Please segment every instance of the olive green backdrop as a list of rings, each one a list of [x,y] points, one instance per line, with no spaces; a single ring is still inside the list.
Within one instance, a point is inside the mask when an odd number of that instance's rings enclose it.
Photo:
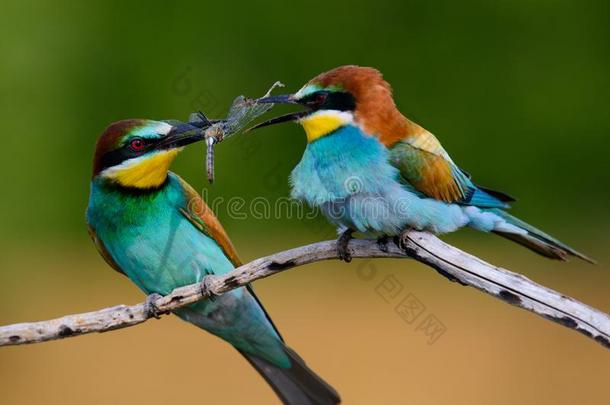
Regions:
[[[108,123],[125,118],[184,119],[196,109],[220,118],[237,94],[259,96],[277,79],[293,91],[319,72],[343,64],[377,66],[393,86],[398,106],[407,116],[436,134],[456,161],[482,184],[501,189],[517,197],[513,212],[600,260],[599,266],[550,262],[495,237],[466,231],[447,237],[452,243],[607,311],[609,202],[610,4],[606,1],[384,1],[232,2],[4,1],[0,11],[0,121],[1,125],[0,272],[0,324],[33,320],[141,299],[140,292],[107,268],[89,243],[84,224],[94,141]],[[419,265],[386,260],[376,264],[375,277],[368,281],[353,275],[359,263],[317,265],[257,283],[261,297],[291,344],[341,391],[347,403],[490,403],[566,403],[603,394],[610,367],[608,352],[576,334],[464,288],[454,286]],[[171,400],[219,402],[223,394],[229,403],[269,403],[273,395],[241,359],[218,341],[172,319],[128,330],[29,347],[0,349],[0,390],[10,403],[148,403],[166,403]],[[272,200],[289,195],[287,177],[301,155],[306,139],[296,125],[285,125],[230,139],[217,147],[217,182],[211,187],[205,181],[202,144],[191,147],[176,161],[173,169],[213,198],[244,197],[247,204],[258,196]],[[333,229],[322,220],[232,218],[221,208],[218,213],[245,260],[333,235]],[[379,295],[377,285],[392,275],[446,325],[447,332],[431,346],[415,325],[407,325]]]

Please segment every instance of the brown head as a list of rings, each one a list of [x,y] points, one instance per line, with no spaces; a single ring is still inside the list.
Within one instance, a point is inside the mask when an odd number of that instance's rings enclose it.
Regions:
[[[108,126],[98,139],[93,162],[93,178],[115,183],[124,187],[144,189],[156,188],[165,182],[170,165],[183,146],[203,139],[201,128],[186,124],[172,125],[166,122],[140,119],[129,119],[116,122]]]
[[[403,138],[410,132],[417,131],[419,127],[405,118],[397,109],[393,99],[391,86],[383,78],[382,74],[375,68],[346,65],[328,71],[313,78],[295,94],[269,97],[259,100],[263,102],[300,104],[306,106],[308,110],[276,118],[259,125],[259,127],[295,119],[304,126],[309,142],[331,133],[340,127],[353,122],[369,134],[376,136],[386,145],[390,145]]]

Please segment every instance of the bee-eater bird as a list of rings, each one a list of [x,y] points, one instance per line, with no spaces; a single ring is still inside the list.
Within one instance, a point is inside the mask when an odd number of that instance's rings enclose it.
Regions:
[[[304,128],[308,143],[301,160],[291,173],[292,196],[320,209],[341,233],[337,244],[339,256],[347,261],[351,260],[347,246],[354,230],[384,241],[389,236],[396,236],[406,229],[412,228],[440,234],[454,231],[465,226],[501,235],[549,258],[565,260],[569,254],[590,262],[590,259],[549,235],[508,214],[505,210],[514,199],[503,193],[479,186],[472,181],[470,175],[456,165],[434,135],[403,116],[394,103],[391,87],[377,69],[349,65],[336,68],[315,77],[294,94],[261,98],[259,102],[299,104],[307,108],[303,111],[284,115],[256,125],[253,129],[288,121],[297,121]]]
[[[125,120],[111,124],[98,139],[94,159],[90,196],[86,217],[91,236],[98,250],[110,266],[130,279],[147,294],[167,294],[177,287],[200,282],[207,275],[221,275],[241,265],[234,247],[217,218],[194,189],[178,176],[167,170],[182,147],[203,139],[201,128],[190,125],[148,120]],[[250,287],[242,287],[210,300],[202,301],[175,311],[177,316],[229,342],[256,368],[285,404],[336,404],[340,402],[338,394],[308,367],[300,357],[286,345],[273,323]]]

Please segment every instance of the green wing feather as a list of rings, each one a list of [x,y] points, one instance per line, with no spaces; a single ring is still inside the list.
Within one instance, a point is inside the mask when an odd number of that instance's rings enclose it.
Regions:
[[[468,178],[450,159],[443,149],[437,150],[422,149],[422,145],[415,145],[408,139],[396,143],[390,150],[390,161],[400,172],[404,179],[425,195],[447,202],[456,202],[464,200],[473,187],[472,183]]]
[[[180,208],[180,212],[199,230],[215,240],[235,267],[239,267],[242,264],[236,250],[223,227],[211,209],[207,205],[200,196],[187,182],[176,176],[179,179],[185,194],[187,206]]]
[[[504,193],[477,186],[471,181],[470,175],[461,169],[455,164],[434,135],[426,131],[415,136],[410,136],[392,145],[389,151],[390,162],[398,169],[403,179],[418,191],[426,196],[450,203],[455,203],[482,207],[509,208],[507,203],[515,200]]]

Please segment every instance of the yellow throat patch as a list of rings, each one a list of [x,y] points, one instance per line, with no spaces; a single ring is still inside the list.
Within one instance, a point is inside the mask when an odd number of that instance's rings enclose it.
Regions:
[[[350,113],[331,110],[327,110],[325,111],[320,111],[307,116],[303,118],[299,121],[305,130],[308,142],[312,142],[321,137],[329,134],[352,121]]]
[[[150,156],[144,156],[126,161],[117,166],[111,167],[103,171],[101,175],[104,177],[115,181],[123,186],[144,189],[159,187],[166,179],[169,168],[172,162],[179,153],[180,149],[172,149],[170,150],[157,152]]]

